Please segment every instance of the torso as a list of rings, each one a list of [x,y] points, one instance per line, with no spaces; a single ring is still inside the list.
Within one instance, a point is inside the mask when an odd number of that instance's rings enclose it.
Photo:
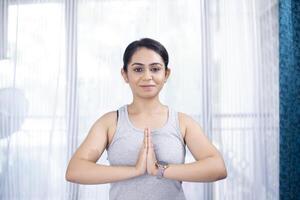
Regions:
[[[168,117],[166,112],[164,116],[160,115],[156,117],[151,117],[151,122],[149,119],[147,122],[146,117],[135,116],[130,114],[129,115],[130,121],[137,127],[141,129],[143,129],[140,127],[148,127],[151,129],[149,130],[162,127],[166,122]],[[108,125],[107,133],[108,139],[108,146],[107,144],[108,147],[111,143],[115,133],[117,125],[117,111],[113,111],[112,113],[111,111],[111,116],[110,125]],[[183,137],[184,139],[185,137],[185,133],[186,127],[184,121],[184,116],[182,113],[178,112],[178,117],[179,121],[180,131]]]
[[[152,114],[145,115],[145,113],[139,114],[131,111],[123,105],[119,110],[119,118],[117,123],[117,111],[111,111],[107,118],[106,123],[111,125],[107,126],[107,135],[106,142],[107,158],[110,166],[132,166],[136,165],[136,160],[140,153],[140,149],[143,144],[143,136],[142,132],[145,127],[149,127],[153,132],[153,137],[152,139],[154,146],[156,158],[165,162],[175,164],[184,164],[186,153],[186,148],[180,134],[185,133],[180,119],[178,122],[175,114],[179,113],[170,107],[170,116],[167,118],[167,109],[163,108],[154,114],[152,109]],[[186,200],[182,185],[182,181],[166,179],[157,179],[156,176],[152,176],[148,174],[143,174],[143,175],[129,179],[112,183],[111,182],[109,194],[111,199],[122,199],[126,200],[137,199],[174,199]],[[188,125],[188,121],[184,116],[184,120]]]

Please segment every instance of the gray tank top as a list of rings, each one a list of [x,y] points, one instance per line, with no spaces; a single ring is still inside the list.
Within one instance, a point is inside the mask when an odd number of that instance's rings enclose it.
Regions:
[[[109,199],[114,200],[185,200],[186,199],[184,194],[181,181],[178,181],[164,178],[158,179],[154,176],[145,174],[144,175],[121,181],[115,182],[110,184]],[[107,150],[108,159],[111,166],[123,165],[126,166],[135,166],[141,146],[143,142],[144,134],[144,130],[134,127],[129,119],[126,104],[118,109],[118,119],[116,131],[110,145]],[[164,126],[156,129],[152,129],[152,139],[157,159],[172,164],[180,164],[184,163],[186,151],[184,141],[180,132],[178,117],[178,113],[168,106],[169,111],[168,115],[168,119]]]

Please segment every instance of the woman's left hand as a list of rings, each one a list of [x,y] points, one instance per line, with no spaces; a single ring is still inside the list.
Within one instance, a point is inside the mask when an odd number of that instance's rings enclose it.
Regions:
[[[156,160],[156,154],[155,156],[154,146],[152,142],[152,137],[150,128],[146,128],[148,132],[148,145],[147,162],[147,173],[150,175],[156,176],[158,170],[155,164]]]

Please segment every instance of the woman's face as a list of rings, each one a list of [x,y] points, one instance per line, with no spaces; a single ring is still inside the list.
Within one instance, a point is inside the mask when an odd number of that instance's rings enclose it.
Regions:
[[[141,48],[135,52],[131,58],[131,59],[127,66],[127,74],[122,68],[122,75],[125,81],[129,84],[134,95],[141,97],[153,97],[159,94],[159,93],[170,74],[170,68],[166,72],[164,63],[162,57],[154,51],[146,48]]]

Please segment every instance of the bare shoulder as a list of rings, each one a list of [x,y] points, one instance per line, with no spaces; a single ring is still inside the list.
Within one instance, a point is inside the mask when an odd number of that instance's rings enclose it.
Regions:
[[[201,128],[200,124],[189,115],[185,113],[181,112],[178,112],[178,116],[180,124],[181,130],[185,131],[184,132],[184,136],[186,136],[186,134],[189,128],[193,127],[194,126],[199,126]]]
[[[101,116],[96,122],[97,123],[99,121],[101,121],[102,124],[105,125],[106,128],[108,129],[115,125],[115,123],[117,119],[117,111],[110,111],[106,113]]]
[[[73,156],[75,159],[75,157],[96,162],[100,157],[107,146],[108,145],[109,137],[109,130],[112,124],[113,124],[114,116],[116,115],[115,111],[111,111],[104,114],[95,121],[91,127],[86,137],[77,150]]]
[[[178,113],[180,120],[184,120],[183,121],[185,120],[190,116],[182,112],[178,112]]]
[[[106,128],[107,139],[107,143],[106,148],[110,146],[111,143],[115,133],[117,125],[117,111],[112,111],[105,113],[102,117],[104,122],[107,129]]]
[[[179,120],[181,120],[186,125],[190,123],[196,122],[191,116],[187,114],[182,112],[178,112],[179,116]]]
[[[196,161],[207,157],[215,155],[219,155],[218,151],[214,145],[211,142],[204,132],[204,131],[200,124],[190,116],[186,114],[180,112],[179,116],[185,128],[185,138],[186,144]]]
[[[189,116],[186,114],[182,112],[178,112],[178,116],[180,128],[183,138],[185,138],[187,126],[190,116]]]

